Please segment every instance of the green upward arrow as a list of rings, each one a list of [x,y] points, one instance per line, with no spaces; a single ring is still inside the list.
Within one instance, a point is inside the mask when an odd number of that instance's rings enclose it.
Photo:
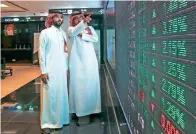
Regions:
[[[154,121],[152,119],[151,123],[151,127],[154,129],[155,129],[154,125]]]
[[[155,94],[153,89],[151,92],[151,96],[154,98],[155,98]]]

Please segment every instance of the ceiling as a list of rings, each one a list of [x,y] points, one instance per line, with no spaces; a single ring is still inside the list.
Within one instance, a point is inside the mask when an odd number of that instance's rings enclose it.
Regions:
[[[101,0],[97,0],[79,1],[65,1],[67,0],[61,1],[35,1],[29,0],[23,1],[11,0],[13,1],[7,0],[2,0],[1,3],[6,5],[9,7],[1,7],[1,16],[4,17],[13,17],[32,16],[45,16],[48,14],[48,10],[51,9],[64,9],[83,8],[101,8],[103,7],[102,2]]]

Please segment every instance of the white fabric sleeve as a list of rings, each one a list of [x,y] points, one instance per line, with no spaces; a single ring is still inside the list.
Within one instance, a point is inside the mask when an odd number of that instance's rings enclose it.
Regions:
[[[44,74],[48,73],[46,61],[46,47],[48,42],[47,38],[46,31],[42,31],[39,38],[39,43],[40,41],[39,46],[39,52],[38,50],[39,54],[39,59],[40,65],[41,73]]]
[[[69,64],[68,53],[66,56],[66,69],[68,72],[69,68]]]
[[[86,22],[85,24],[84,21],[81,21],[77,26],[73,27],[69,27],[68,30],[68,36],[76,36],[84,30],[87,26]]]
[[[66,69],[68,72],[69,67],[69,63],[68,59],[69,61],[68,57],[68,53],[65,53],[66,59],[65,57],[66,62],[65,60],[66,64]],[[68,44],[67,35],[62,29],[62,33],[63,37],[67,44],[67,47],[68,47]],[[68,48],[67,48],[67,49],[68,49]]]
[[[98,36],[96,32],[93,27],[89,26],[90,29],[92,33],[92,35],[91,35],[84,33],[82,35],[82,39],[86,41],[93,42],[95,43],[98,42]]]

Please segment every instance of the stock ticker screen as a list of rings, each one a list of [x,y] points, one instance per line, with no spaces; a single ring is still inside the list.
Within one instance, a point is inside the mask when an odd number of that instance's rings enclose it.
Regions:
[[[118,92],[123,101],[123,107],[129,122],[130,128],[134,134],[196,134],[196,2],[192,1],[178,0],[173,1],[136,1],[116,2],[116,27],[117,31],[116,36],[122,36],[117,42],[117,48],[122,49],[119,47],[127,48],[127,55],[117,54],[117,59],[123,59],[127,60],[127,76],[129,81],[127,83],[127,92],[123,94],[120,90]],[[117,69],[126,64],[122,64],[118,65]],[[127,42],[123,40],[128,37]],[[120,83],[118,88],[124,84]],[[123,79],[118,81],[123,82]]]

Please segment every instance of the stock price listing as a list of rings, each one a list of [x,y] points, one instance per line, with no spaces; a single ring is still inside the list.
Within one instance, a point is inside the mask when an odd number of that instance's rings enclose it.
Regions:
[[[128,46],[129,60],[129,65],[128,69],[129,75],[129,81],[128,88],[129,92],[128,99],[130,107],[128,110],[129,122],[133,134],[196,134],[196,2],[183,0],[179,1],[131,1],[127,3],[127,9],[129,29],[129,41]]]

